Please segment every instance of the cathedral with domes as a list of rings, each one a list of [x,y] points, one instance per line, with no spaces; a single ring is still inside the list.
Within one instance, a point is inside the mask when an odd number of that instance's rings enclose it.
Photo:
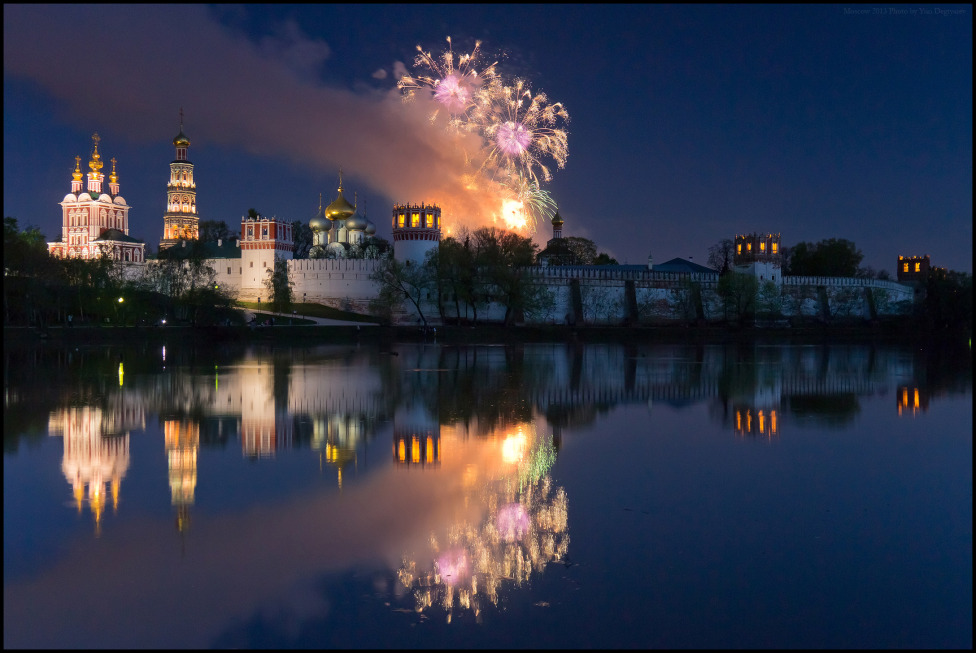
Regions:
[[[357,209],[358,199],[351,205],[343,195],[342,174],[340,169],[338,195],[334,201],[323,209],[320,195],[319,211],[308,223],[313,235],[312,247],[309,252],[309,258],[316,259],[370,258],[366,252],[367,240],[375,236],[376,226]]]
[[[98,149],[100,138],[96,132],[92,137],[93,144],[86,186],[80,166],[81,156],[75,156],[76,166],[72,176],[70,191],[62,200],[62,231],[60,240],[47,243],[50,255],[63,258],[98,259],[104,254],[113,260],[141,264],[145,259],[145,243],[129,236],[129,207],[120,192],[119,177],[116,171],[116,158],[111,158],[112,168],[106,189],[103,184],[105,175],[100,170],[105,167]]]

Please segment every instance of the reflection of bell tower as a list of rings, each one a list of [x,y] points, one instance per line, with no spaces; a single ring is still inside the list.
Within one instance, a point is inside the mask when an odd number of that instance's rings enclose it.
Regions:
[[[107,422],[102,410],[91,406],[61,408],[51,413],[48,427],[50,435],[63,437],[64,449],[62,470],[72,489],[78,513],[82,512],[87,487],[87,501],[96,523],[96,534],[100,534],[101,517],[104,511],[109,486],[111,490],[113,509],[117,511],[121,481],[129,466],[129,434],[108,436],[101,434]]]
[[[189,526],[189,508],[194,502],[194,496],[197,479],[197,459],[199,447],[199,424],[194,422],[182,422],[178,420],[167,420],[164,424],[165,445],[172,505],[177,506],[177,529],[182,532]]]
[[[365,423],[365,417],[359,418],[355,415],[345,414],[333,414],[326,417],[316,417],[313,422],[313,432],[310,445],[312,449],[319,452],[321,472],[326,464],[337,469],[337,485],[341,491],[343,478],[343,470],[351,463],[358,464],[357,445],[359,440],[365,437],[364,427]]]

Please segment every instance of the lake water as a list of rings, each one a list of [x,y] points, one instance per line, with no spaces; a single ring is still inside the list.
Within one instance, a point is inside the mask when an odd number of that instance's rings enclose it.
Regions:
[[[516,346],[418,344],[302,347],[189,346],[173,340],[164,346],[5,348],[4,469],[4,647],[526,647],[972,647],[972,378],[970,349],[889,345],[530,344]]]

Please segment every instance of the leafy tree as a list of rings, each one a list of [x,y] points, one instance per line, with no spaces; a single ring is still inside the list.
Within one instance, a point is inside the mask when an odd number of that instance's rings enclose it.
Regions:
[[[432,261],[435,267],[440,310],[443,318],[443,303],[453,302],[456,316],[460,322],[462,314],[466,315],[468,307],[472,310],[473,320],[477,322],[478,308],[484,304],[479,299],[484,293],[479,294],[479,276],[475,261],[475,254],[470,233],[464,227],[456,235],[442,240]],[[462,313],[462,305],[465,309]]]
[[[732,239],[725,238],[719,241],[708,249],[707,265],[723,274],[734,268],[734,244]]]
[[[770,318],[778,317],[782,315],[782,307],[783,305],[781,287],[771,280],[766,280],[760,284],[758,288],[757,299],[758,312]]]
[[[606,253],[602,252],[597,255],[593,261],[593,265],[619,265],[618,261]]]
[[[270,300],[269,302],[271,310],[278,313],[290,313],[293,300],[293,285],[288,276],[287,261],[276,254],[273,266],[267,270],[264,284],[268,291]]]
[[[313,236],[311,229],[306,222],[297,220],[292,222],[292,232],[294,244],[294,253],[293,255],[295,259],[305,259],[309,258],[309,252],[312,246]]]
[[[198,225],[199,233],[199,240],[207,242],[214,242],[218,240],[229,240],[236,237],[236,233],[232,231],[225,221],[201,220]]]
[[[429,256],[423,265],[410,261],[402,262],[392,257],[384,258],[370,277],[379,287],[377,298],[371,302],[375,311],[383,315],[388,319],[392,319],[394,311],[400,309],[408,301],[416,310],[425,328],[428,327],[422,304],[424,293],[430,288],[434,271]]]
[[[922,326],[928,330],[967,330],[971,332],[973,323],[973,292],[972,275],[967,273],[935,268],[930,273],[925,281],[925,294],[920,306]]]
[[[819,276],[852,277],[856,276],[864,254],[849,240],[832,238],[823,240],[815,244],[801,242],[791,248],[784,248],[784,274],[795,276]]]
[[[575,236],[573,237],[559,238],[551,240],[547,247],[538,254],[537,260],[546,259],[549,266],[575,265],[591,265],[597,255],[596,245],[592,240]]]
[[[506,308],[504,319],[505,324],[511,324],[528,312],[532,313],[539,308],[533,304],[540,298],[531,287],[526,268],[530,267],[536,259],[537,247],[531,239],[509,231],[495,229],[494,227],[484,227],[475,231],[472,235],[475,251],[475,262],[488,292],[496,293],[499,300]]]
[[[6,274],[18,274],[32,276],[44,273],[47,269],[49,258],[45,236],[37,227],[29,226],[21,231],[18,226],[18,219],[9,216],[4,218],[4,269]]]
[[[722,301],[723,309],[727,320],[741,321],[754,313],[758,294],[758,281],[753,275],[734,271],[720,277],[717,286],[717,291]]]

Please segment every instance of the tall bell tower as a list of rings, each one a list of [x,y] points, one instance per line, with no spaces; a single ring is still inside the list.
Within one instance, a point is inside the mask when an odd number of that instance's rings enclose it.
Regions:
[[[197,213],[195,185],[193,174],[193,165],[187,158],[187,150],[191,143],[183,131],[183,112],[181,107],[180,114],[180,131],[173,141],[176,151],[176,158],[170,164],[170,180],[167,186],[167,206],[164,215],[164,234],[160,244],[160,250],[173,246],[180,240],[195,240],[199,238],[199,217]]]

